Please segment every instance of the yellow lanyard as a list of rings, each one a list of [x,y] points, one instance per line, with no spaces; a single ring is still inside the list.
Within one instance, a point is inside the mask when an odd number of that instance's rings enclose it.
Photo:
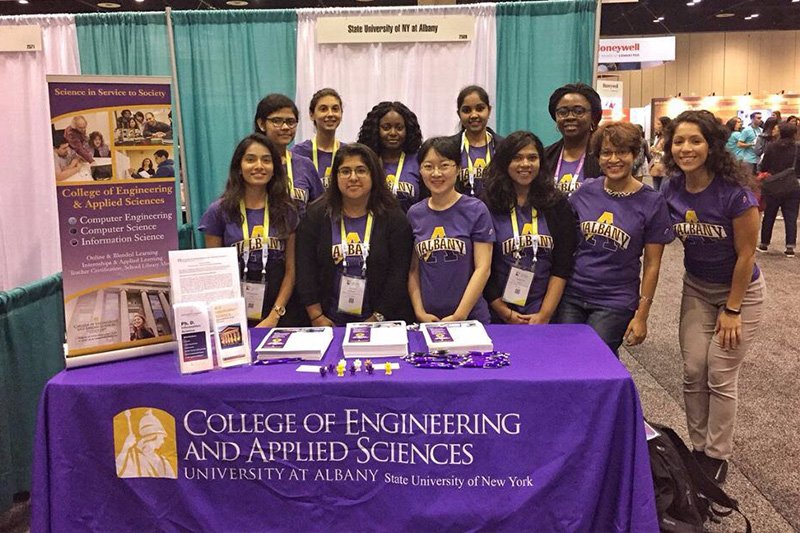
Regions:
[[[517,218],[516,211],[516,207],[512,207],[511,214],[511,220],[514,237],[514,256],[517,261],[520,261],[521,244],[521,240]],[[535,208],[531,208],[531,219],[532,237],[533,235],[531,246],[533,253],[533,261],[537,261],[538,241],[538,213]]]
[[[405,152],[401,152],[401,155],[399,159],[397,168],[395,172],[395,178],[389,181],[392,189],[392,193],[397,197],[397,192],[404,163]]]
[[[475,172],[473,163],[471,159],[469,150],[470,146],[466,136],[465,131],[462,135],[462,149],[466,152],[468,167],[468,173],[470,185],[474,187]],[[491,162],[490,139],[491,137],[487,130],[486,135],[486,152],[485,163],[487,166]]]
[[[244,200],[240,200],[240,211],[242,218],[242,227],[243,239],[247,244],[243,247],[244,274],[248,273],[248,264],[250,252],[250,243],[251,239]],[[263,227],[262,244],[262,274],[266,273],[266,266],[268,259],[269,225],[269,221],[268,198],[265,199],[264,213],[262,227]]]
[[[365,276],[366,272],[367,259],[369,254],[369,245],[373,223],[373,215],[370,211],[368,214],[365,228],[364,239],[361,246],[363,262],[362,263],[362,275]],[[347,268],[347,244],[346,230],[344,222],[344,213],[340,217],[341,243],[343,263],[344,268]]]
[[[319,171],[318,153],[318,149],[316,137],[315,135],[312,140],[312,159],[316,170]],[[334,159],[339,147],[339,141],[335,139],[334,148],[331,158],[331,165]]]
[[[294,189],[293,171],[292,164],[292,156],[291,152],[287,149],[285,153],[286,161],[286,165],[288,180],[289,191],[290,197]]]

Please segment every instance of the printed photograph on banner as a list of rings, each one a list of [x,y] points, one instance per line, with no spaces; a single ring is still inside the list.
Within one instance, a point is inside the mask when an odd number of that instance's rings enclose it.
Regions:
[[[113,431],[115,466],[118,478],[160,478],[177,479],[177,454],[175,421],[174,417],[165,411],[151,407],[137,407],[119,412],[113,419]]]
[[[52,127],[56,180],[57,184],[80,182],[102,181],[112,179],[112,165],[110,141],[112,137],[107,112],[87,112],[60,117],[52,122]]]

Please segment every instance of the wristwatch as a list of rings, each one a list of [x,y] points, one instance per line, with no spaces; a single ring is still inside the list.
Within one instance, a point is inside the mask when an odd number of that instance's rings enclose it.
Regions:
[[[279,317],[283,317],[286,313],[286,308],[283,306],[274,305],[272,309],[277,313]]]
[[[375,318],[377,322],[381,322],[385,321],[385,316],[378,312],[374,312],[373,315]]]

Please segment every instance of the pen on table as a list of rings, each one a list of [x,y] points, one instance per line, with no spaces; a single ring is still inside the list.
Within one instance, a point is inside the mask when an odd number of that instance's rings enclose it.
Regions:
[[[253,364],[271,365],[275,364],[279,364],[299,362],[303,360],[302,358],[298,357],[291,358],[269,359],[263,360],[259,359]]]

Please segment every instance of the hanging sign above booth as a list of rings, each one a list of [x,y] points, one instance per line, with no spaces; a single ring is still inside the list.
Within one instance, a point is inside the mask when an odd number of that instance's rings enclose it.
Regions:
[[[427,16],[399,16],[347,17],[323,17],[316,22],[317,44],[369,43],[387,42],[467,42],[472,40],[474,31],[474,17],[467,15],[447,15],[434,18]]]
[[[42,50],[42,28],[38,25],[21,25],[19,26],[4,26],[2,32],[0,32],[0,52],[34,52]]]
[[[614,39],[601,39],[599,46],[599,63],[633,63],[675,60],[675,37],[670,35],[665,37],[645,37]]]

